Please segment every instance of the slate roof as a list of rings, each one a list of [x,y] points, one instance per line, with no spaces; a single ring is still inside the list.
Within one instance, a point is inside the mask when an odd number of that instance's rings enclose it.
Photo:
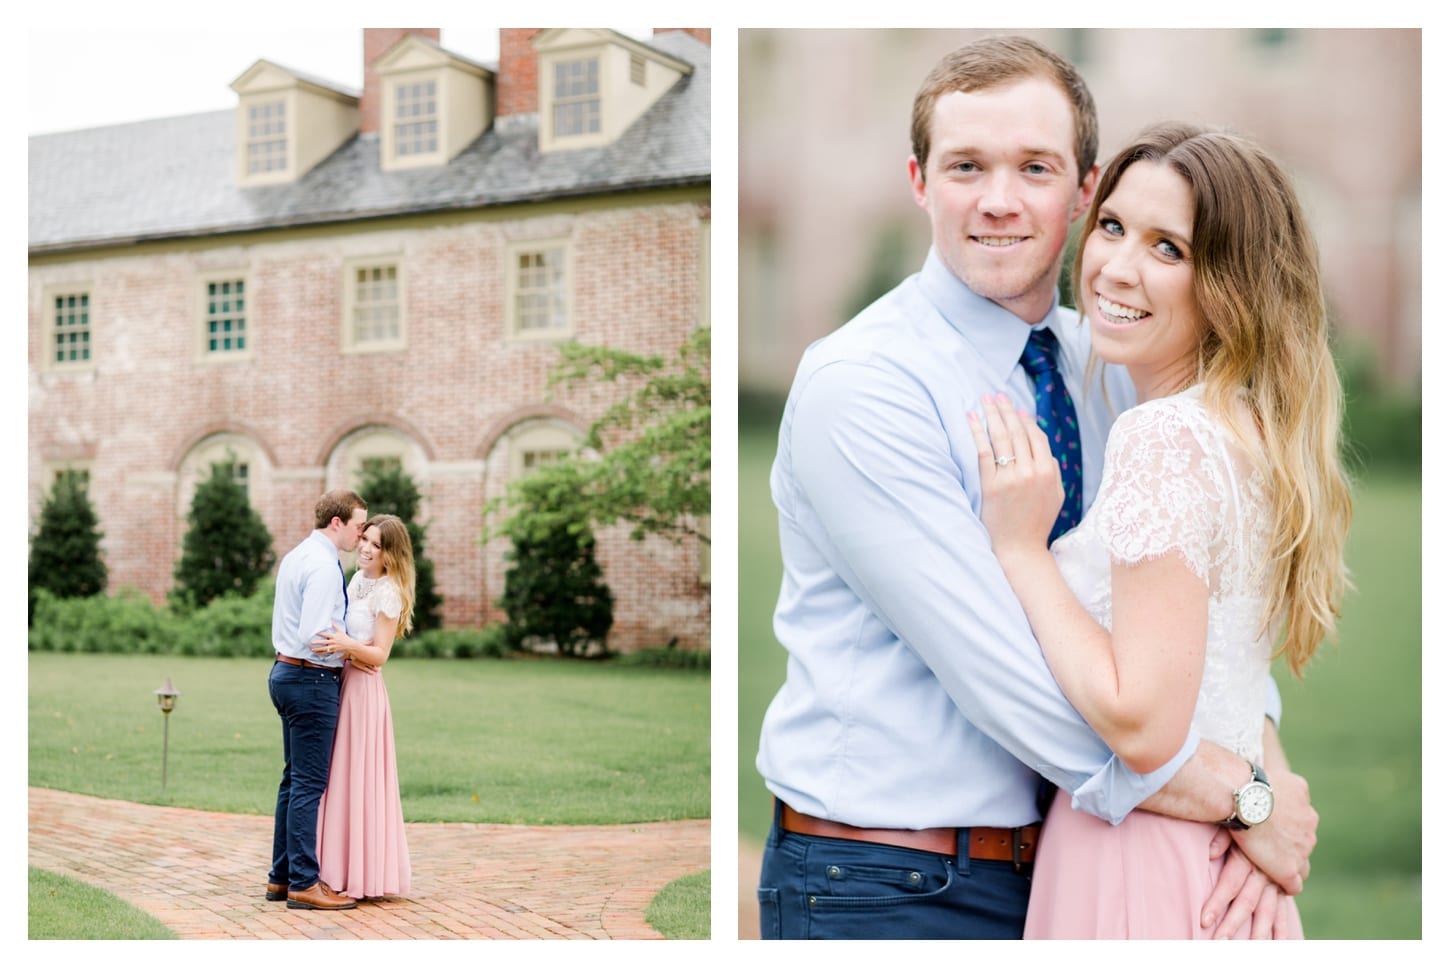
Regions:
[[[194,237],[265,228],[312,225],[398,214],[468,209],[547,199],[710,183],[710,48],[686,33],[672,32],[652,37],[651,46],[696,66],[614,143],[603,147],[539,154],[537,114],[501,119],[446,166],[390,172],[380,170],[378,135],[356,135],[294,184],[240,188],[236,183],[235,110],[225,110],[29,138],[29,248],[32,253],[172,238]]]

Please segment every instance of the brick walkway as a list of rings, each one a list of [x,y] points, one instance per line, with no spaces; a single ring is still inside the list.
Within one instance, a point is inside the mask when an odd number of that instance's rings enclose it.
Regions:
[[[183,939],[309,938],[332,939],[660,939],[643,915],[654,895],[670,881],[710,866],[709,820],[613,826],[534,827],[465,823],[423,823],[407,825],[413,880],[409,898],[360,903],[356,909],[337,912],[296,911],[263,898],[272,834],[272,818],[143,805],[37,788],[29,788],[29,864],[101,887],[153,916]]]

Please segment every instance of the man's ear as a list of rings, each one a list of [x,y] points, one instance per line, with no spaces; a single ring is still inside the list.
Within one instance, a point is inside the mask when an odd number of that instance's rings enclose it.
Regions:
[[[925,174],[924,170],[914,155],[908,158],[908,170],[912,186],[914,200],[919,207],[926,208],[926,197]]]
[[[1070,218],[1073,222],[1088,211],[1095,193],[1101,172],[1099,165],[1094,164],[1083,179],[1074,200],[1074,206]]]

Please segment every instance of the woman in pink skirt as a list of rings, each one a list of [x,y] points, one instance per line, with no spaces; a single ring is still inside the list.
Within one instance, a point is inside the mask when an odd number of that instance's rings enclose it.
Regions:
[[[410,632],[415,594],[415,572],[411,542],[405,524],[394,515],[378,515],[367,522],[358,547],[358,567],[347,589],[346,629],[324,634],[313,648],[322,653],[341,653],[349,660],[344,668],[328,786],[319,807],[318,852],[321,879],[335,891],[358,899],[406,895],[410,887],[410,871],[388,695],[380,669],[388,658],[394,641]]]
[[[1118,417],[1109,434],[1101,489],[1079,525],[1046,546],[1064,491],[1046,434],[1000,398],[985,401],[985,422],[972,415],[984,490],[982,519],[1063,693],[1127,765],[1145,774],[1169,761],[1191,729],[1245,758],[1243,791],[1223,825],[1240,830],[1269,816],[1272,793],[1258,781],[1260,765],[1285,765],[1276,743],[1265,749],[1265,706],[1271,659],[1281,654],[1298,675],[1336,620],[1346,581],[1343,551],[1352,502],[1338,454],[1342,395],[1329,349],[1316,249],[1289,179],[1260,149],[1238,137],[1187,124],[1152,127],[1103,169],[1073,273],[1096,357],[1128,369],[1139,403]],[[1187,822],[1137,810],[1116,827],[1078,811],[1059,792],[1039,841],[1026,926],[1028,938],[1192,938],[1211,934],[1198,920],[1224,862],[1207,860],[1219,824]],[[1276,938],[1304,936],[1292,899],[1283,898],[1273,927]]]

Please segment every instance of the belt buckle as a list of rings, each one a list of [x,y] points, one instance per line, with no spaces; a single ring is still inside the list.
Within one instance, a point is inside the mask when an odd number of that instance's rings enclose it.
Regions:
[[[1012,851],[1014,872],[1021,873],[1023,864],[1022,856],[1026,846],[1022,835],[1023,827],[1012,828]]]

